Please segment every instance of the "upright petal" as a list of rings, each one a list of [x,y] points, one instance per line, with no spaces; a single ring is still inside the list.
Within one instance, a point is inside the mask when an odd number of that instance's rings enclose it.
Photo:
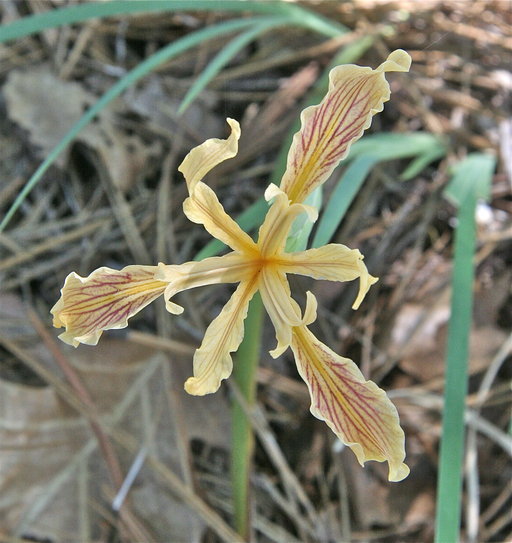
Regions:
[[[370,275],[363,261],[363,256],[358,249],[352,249],[340,244],[329,244],[322,247],[294,253],[282,254],[279,260],[280,269],[286,273],[304,275],[319,279],[335,281],[350,281],[360,277],[360,286],[359,293],[352,307],[356,310],[364,298],[371,285],[375,283],[378,279]]]
[[[143,266],[131,265],[119,271],[104,267],[97,269],[85,278],[73,272],[68,275],[61,291],[61,297],[51,310],[54,317],[53,324],[56,328],[65,327],[66,331],[59,336],[61,340],[76,347],[81,343],[95,346],[104,330],[124,328],[128,325],[127,320],[162,294],[167,286],[167,282],[155,279],[156,266]]]
[[[236,120],[228,118],[227,121],[231,129],[231,135],[225,140],[215,138],[209,139],[189,152],[181,164],[178,169],[185,177],[189,193],[191,196],[198,182],[202,180],[207,173],[216,166],[226,160],[235,157],[238,151],[238,141],[240,137],[240,128],[239,124]]]
[[[223,283],[236,283],[250,278],[250,274],[254,272],[254,266],[244,255],[236,252],[232,252],[222,256],[207,258],[201,261],[192,261],[177,265],[167,265],[160,263],[154,277],[167,283],[164,295],[168,312],[180,314],[184,309],[169,300],[176,294],[184,290],[201,286]]]
[[[275,198],[269,210],[259,231],[258,244],[259,250],[263,258],[270,258],[284,250],[290,229],[296,217],[302,213],[307,213],[313,223],[317,218],[318,213],[316,209],[310,206],[301,204],[294,204],[290,205],[287,194],[275,185],[270,184],[265,193],[265,197],[268,201]]]
[[[301,312],[298,304],[291,296],[288,282],[284,273],[270,267],[266,267],[261,270],[259,281],[259,288],[262,300],[268,314],[275,328],[277,343],[276,348],[269,353],[275,358],[281,355],[288,347],[291,343],[292,337],[292,327],[302,324]]]
[[[185,384],[185,390],[191,395],[203,395],[216,392],[222,380],[228,377],[232,371],[232,358],[230,353],[236,350],[242,341],[244,333],[243,322],[246,317],[249,302],[257,289],[257,279],[255,274],[251,279],[241,282],[232,296],[220,313],[212,322],[206,331],[202,344],[196,351],[194,357],[194,377],[189,378]]]
[[[256,253],[256,245],[249,235],[243,231],[240,227],[224,210],[215,193],[212,189],[202,182],[198,182],[195,186],[192,196],[186,199],[183,204],[183,210],[187,217],[193,222],[203,225],[210,234],[229,246],[234,250],[251,254]]]
[[[410,57],[404,50],[396,50],[375,70],[354,65],[342,65],[331,70],[328,93],[319,105],[306,108],[301,115],[302,127],[295,135],[288,155],[287,168],[280,185],[292,202],[302,202],[316,187],[325,182],[339,162],[347,155],[351,144],[361,137],[365,129],[370,126],[373,114],[383,110],[383,103],[390,99],[390,90],[384,74],[389,71],[408,71],[411,63]]]
[[[368,460],[387,461],[389,465],[389,481],[400,481],[408,475],[409,469],[405,463],[404,433],[400,426],[397,411],[382,389],[370,381],[366,381],[354,362],[335,353],[316,338],[305,325],[293,329],[292,347],[299,373],[307,384],[312,400],[311,413],[318,418],[325,421],[343,443],[352,449],[361,465]]]

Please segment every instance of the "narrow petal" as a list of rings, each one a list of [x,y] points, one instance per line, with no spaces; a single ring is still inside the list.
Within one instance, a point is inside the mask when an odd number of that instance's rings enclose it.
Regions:
[[[212,322],[206,331],[202,344],[196,351],[194,357],[194,377],[190,377],[185,384],[185,390],[191,395],[203,395],[216,392],[222,380],[226,378],[231,374],[233,366],[231,352],[237,350],[243,338],[244,332],[243,322],[246,317],[249,302],[257,289],[257,279],[254,275],[250,280],[241,282],[232,296],[220,313]]]
[[[293,329],[292,349],[294,353],[298,370],[308,387],[312,400],[311,413],[318,418],[325,421],[343,443],[352,449],[361,465],[368,460],[387,461],[389,465],[389,481],[400,481],[408,475],[409,469],[405,463],[404,433],[400,426],[397,410],[383,390],[371,381],[367,381],[353,361],[338,355],[318,340],[304,325]]]
[[[165,265],[160,263],[154,277],[167,283],[164,295],[167,309],[170,313],[179,314],[184,309],[169,300],[176,294],[184,290],[201,286],[223,283],[235,283],[248,279],[250,273],[254,273],[252,264],[243,254],[232,252],[222,256],[207,258],[199,262],[193,261],[178,265]]]
[[[310,249],[305,251],[281,255],[279,262],[280,269],[286,273],[298,274],[312,277],[316,279],[321,279],[335,281],[350,281],[360,277],[360,289],[356,300],[353,305],[354,310],[359,307],[371,285],[375,283],[378,279],[370,275],[363,261],[363,256],[358,249],[352,249],[340,244],[330,244],[316,249]]]
[[[275,185],[271,184],[267,189],[265,193],[265,197],[267,201],[275,198],[269,210],[259,231],[258,245],[261,255],[265,258],[270,258],[275,255],[280,253],[284,250],[290,229],[297,216],[302,213],[307,213],[312,223],[316,220],[318,213],[316,209],[306,205],[300,204],[294,204],[290,205],[287,194],[285,193]]]
[[[330,83],[328,93],[319,105],[306,108],[301,115],[302,127],[295,135],[288,155],[287,168],[279,187],[287,193],[291,201],[301,203],[318,186],[326,181],[336,166],[347,154],[351,144],[361,137],[365,129],[370,126],[373,114],[383,110],[383,104],[390,98],[390,90],[384,74],[389,71],[408,71],[411,63],[410,57],[405,51],[396,50],[375,70],[354,65],[344,65],[334,68],[330,73]]]
[[[155,279],[156,266],[143,266],[131,265],[119,271],[104,267],[97,269],[85,278],[73,273],[69,274],[61,291],[61,297],[51,310],[54,317],[53,324],[56,328],[65,327],[66,331],[59,336],[61,340],[76,347],[81,343],[95,346],[104,330],[124,328],[128,325],[127,320],[162,294],[167,286],[166,282]]]
[[[302,324],[301,312],[299,306],[291,296],[288,282],[284,273],[275,270],[271,267],[264,267],[260,274],[259,288],[263,303],[275,328],[277,343],[276,348],[269,353],[275,358],[281,355],[288,347],[291,343],[292,337],[292,327]]]
[[[202,182],[198,182],[195,186],[193,196],[186,199],[183,205],[184,214],[194,223],[202,224],[210,234],[229,246],[234,250],[251,254],[256,253],[256,245],[249,235],[243,231],[237,223],[225,212],[214,191]]]
[[[240,128],[239,124],[236,120],[228,118],[227,121],[231,128],[231,135],[225,140],[215,138],[209,139],[189,152],[181,164],[178,169],[185,177],[189,194],[192,195],[197,183],[202,180],[207,173],[216,166],[226,160],[235,157],[238,151],[238,141],[240,137]]]

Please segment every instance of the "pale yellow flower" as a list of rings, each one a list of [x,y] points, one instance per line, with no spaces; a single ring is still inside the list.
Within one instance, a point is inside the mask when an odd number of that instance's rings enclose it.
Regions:
[[[307,196],[327,179],[340,160],[346,156],[352,143],[369,127],[374,114],[380,111],[391,94],[384,72],[409,70],[410,58],[404,51],[396,50],[376,70],[347,64],[331,70],[329,91],[319,105],[305,109],[301,115],[302,127],[293,140],[281,186],[270,185],[264,196],[272,203],[255,242],[226,214],[215,193],[201,180],[211,169],[237,153],[240,128],[236,120],[228,119],[232,134],[225,140],[209,139],[186,155],[179,169],[185,177],[189,194],[183,206],[186,216],[193,222],[201,224],[215,237],[233,249],[227,255],[179,265],[129,266],[119,271],[101,267],[84,279],[73,272],[67,277],[60,299],[52,309],[54,326],[67,328],[60,338],[71,345],[96,344],[104,330],[125,327],[129,318],[162,294],[169,312],[179,314],[184,310],[172,301],[175,294],[189,288],[220,283],[239,283],[229,301],[207,329],[202,343],[194,355],[193,374],[184,385],[189,394],[202,395],[215,392],[232,371],[232,352],[236,351],[243,338],[243,324],[251,298],[258,290],[275,329],[277,344],[271,353],[275,358],[291,346],[300,375],[308,386],[312,400],[311,413],[329,425],[340,440],[352,449],[361,465],[367,460],[388,461],[389,479],[396,482],[407,476],[409,469],[404,463],[404,437],[395,408],[383,391],[370,381],[366,381],[355,363],[336,354],[316,338],[307,326],[316,320],[316,299],[309,291],[304,312],[291,296],[287,274],[297,274],[335,281],[348,281],[359,278],[361,288],[353,306],[357,308],[376,279],[369,274],[359,250],[336,244],[294,253],[285,253],[285,245],[292,223],[299,214],[306,213],[313,222],[318,212],[303,203]]]

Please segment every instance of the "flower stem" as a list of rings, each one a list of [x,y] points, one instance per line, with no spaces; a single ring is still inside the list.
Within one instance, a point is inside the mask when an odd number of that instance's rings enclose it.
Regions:
[[[236,530],[247,542],[250,538],[249,477],[252,461],[254,442],[254,437],[251,424],[239,402],[233,399],[232,414],[232,442],[231,471],[233,498],[233,510],[234,526]],[[263,306],[260,295],[256,294],[250,303],[246,320],[244,338],[238,350],[237,357],[233,373],[234,380],[241,394],[250,408],[254,404],[256,395],[256,373],[260,357],[263,316]]]

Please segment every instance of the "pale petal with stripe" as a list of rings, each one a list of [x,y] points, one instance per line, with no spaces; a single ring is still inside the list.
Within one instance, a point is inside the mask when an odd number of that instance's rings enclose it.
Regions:
[[[96,345],[104,330],[124,328],[128,325],[128,319],[134,315],[162,294],[169,283],[155,279],[156,266],[144,266],[132,265],[119,270],[103,267],[96,270],[84,278],[73,272],[67,276],[58,301],[51,310],[53,317],[53,325],[58,328],[65,327],[66,331],[58,336],[61,340],[76,347],[80,344]]]
[[[244,332],[244,327],[243,323],[246,317],[249,302],[257,290],[257,280],[255,276],[250,280],[241,282],[232,296],[220,313],[212,322],[207,329],[201,347],[195,351],[193,366],[194,376],[189,378],[185,384],[185,390],[191,395],[203,395],[217,392],[222,380],[230,376],[233,365],[232,358],[230,353],[237,350],[243,338]]]
[[[179,314],[183,312],[183,308],[170,300],[174,295],[185,290],[202,286],[223,283],[236,283],[250,278],[251,273],[254,274],[254,267],[243,254],[232,252],[222,256],[207,258],[201,261],[192,261],[177,265],[166,265],[160,262],[155,278],[168,283],[164,295],[167,310],[172,313]]]
[[[291,342],[292,338],[292,327],[302,324],[301,312],[298,304],[291,296],[289,284],[284,273],[270,268],[265,268],[260,272],[259,285],[259,289],[263,303],[275,329],[277,344],[276,348],[269,353],[275,358],[279,356],[287,349]]]
[[[383,109],[383,104],[390,98],[390,89],[385,77],[385,72],[395,71],[404,72],[409,70],[411,58],[404,50],[396,50],[376,69],[351,65],[342,65],[331,70],[329,89],[325,97],[319,105],[306,108],[301,115],[302,126],[299,132],[295,134],[287,159],[287,168],[280,185],[281,189],[287,193],[292,203],[301,202],[318,186],[325,182],[338,164],[347,154],[352,143],[359,139],[372,122],[372,116]]]
[[[363,256],[358,249],[351,249],[341,244],[329,244],[319,248],[293,253],[283,254],[279,261],[280,269],[287,273],[309,276],[316,279],[336,281],[349,281],[360,278],[360,286],[358,295],[353,305],[354,310],[358,308],[369,289],[378,279],[370,275],[363,261]]]
[[[236,251],[244,252],[248,254],[256,254],[256,245],[249,235],[241,229],[239,225],[226,213],[222,205],[219,201],[214,191],[202,182],[196,184],[192,197],[186,199],[183,204],[183,209],[186,216],[194,223],[202,224],[209,233]]]
[[[352,449],[361,465],[368,460],[387,461],[389,466],[389,481],[400,481],[408,475],[409,469],[405,463],[404,433],[400,426],[397,410],[383,390],[371,381],[367,381],[353,361],[338,355],[317,339],[305,325],[293,329],[292,348],[299,373],[307,384],[312,400],[311,413],[318,418],[325,421],[343,443]]]

